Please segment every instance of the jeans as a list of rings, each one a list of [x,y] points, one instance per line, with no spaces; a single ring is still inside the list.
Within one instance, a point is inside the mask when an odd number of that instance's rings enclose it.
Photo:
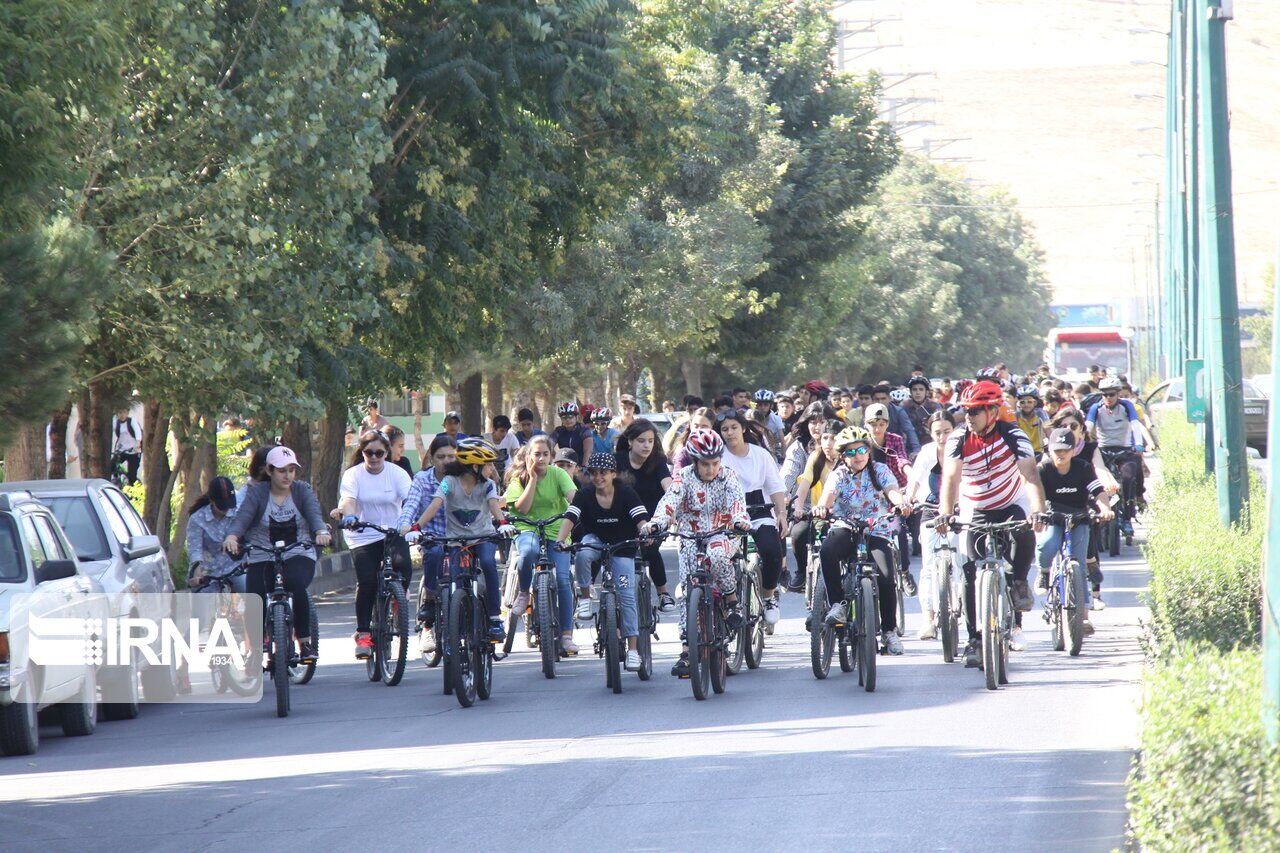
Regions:
[[[353,563],[357,580],[355,603],[357,632],[369,632],[377,594],[378,578],[381,569],[386,539],[351,549]],[[398,539],[392,558],[392,565],[399,574],[406,591],[410,588],[412,565],[407,544]]]
[[[1064,525],[1056,524],[1047,527],[1037,535],[1038,561],[1039,568],[1044,572],[1048,572],[1061,547],[1064,536]],[[1071,559],[1077,562],[1080,569],[1085,569],[1089,545],[1090,525],[1086,522],[1077,525],[1072,528],[1070,536],[1069,551]],[[1086,604],[1091,603],[1091,596],[1086,583]]]
[[[553,541],[548,540],[548,548],[551,559],[555,566],[557,589],[559,623],[562,631],[571,631],[573,623],[573,575],[571,570],[569,553],[563,550]],[[541,552],[538,534],[532,530],[519,533],[516,542],[516,547],[520,557],[519,577],[521,591],[528,591],[531,585],[533,572]]]
[[[623,637],[630,638],[638,635],[638,615],[635,593],[635,558],[615,555],[610,558],[615,590],[621,603],[621,626]],[[589,547],[579,551],[576,557],[578,575],[580,579],[585,575],[589,580],[592,575],[592,567],[602,554],[603,541],[593,534],[586,534],[581,543],[586,546],[601,546],[596,548]]]
[[[492,542],[480,542],[472,548],[473,560],[479,563],[484,578],[484,600],[489,618],[498,618],[501,612],[500,589],[496,559],[497,545]],[[450,553],[451,576],[456,579],[460,571],[460,556],[461,548],[454,547]]]
[[[422,548],[423,560],[423,582],[426,589],[434,593],[438,587],[438,581],[442,568],[444,553],[444,546],[439,545]]]

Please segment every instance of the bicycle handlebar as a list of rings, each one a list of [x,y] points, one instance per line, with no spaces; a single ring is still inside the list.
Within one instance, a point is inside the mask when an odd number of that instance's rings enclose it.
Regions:
[[[398,529],[385,527],[369,522],[361,521],[357,521],[343,526],[344,529],[352,531],[373,530],[382,534],[388,538],[399,538],[401,535]]]
[[[558,521],[568,518],[567,513],[561,513],[546,519],[535,519],[513,514],[507,514],[507,522],[512,524],[519,523],[527,524],[538,528],[539,532],[545,534],[545,528]]]
[[[564,548],[567,553],[575,553],[588,550],[600,552],[601,556],[612,556],[615,552],[629,548],[640,550],[653,541],[653,539],[641,537],[634,539],[623,540],[616,543],[592,543],[580,542]]]
[[[418,541],[418,545],[459,545],[463,547],[488,542],[498,543],[509,541],[507,537],[497,533],[477,537],[473,536],[437,537],[424,534]]]
[[[282,558],[289,551],[300,548],[312,547],[319,551],[321,547],[313,541],[298,540],[283,546],[262,547],[246,542],[239,543],[240,556],[244,557],[254,552],[270,555]]]

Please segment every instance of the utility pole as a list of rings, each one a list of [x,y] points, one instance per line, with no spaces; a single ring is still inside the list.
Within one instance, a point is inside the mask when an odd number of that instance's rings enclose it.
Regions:
[[[1267,738],[1273,745],[1280,741],[1280,526],[1269,524],[1266,531],[1263,624],[1263,657],[1264,677],[1262,714]],[[1280,457],[1274,448],[1280,447],[1280,416],[1273,405],[1269,415],[1268,441],[1267,518],[1274,519],[1280,511]],[[1280,376],[1275,369],[1280,363],[1280,325],[1273,323],[1273,334],[1271,344],[1272,379],[1270,388],[1264,389],[1274,402],[1280,394]],[[1276,272],[1273,281],[1274,304],[1280,304],[1280,252],[1278,250]]]
[[[1202,255],[1200,267],[1208,297],[1206,354],[1210,363],[1210,410],[1212,414],[1214,455],[1220,514],[1225,525],[1240,521],[1247,492],[1240,339],[1235,260],[1225,52],[1225,16],[1220,0],[1196,0],[1200,144],[1203,157],[1200,186],[1201,204],[1200,238]]]

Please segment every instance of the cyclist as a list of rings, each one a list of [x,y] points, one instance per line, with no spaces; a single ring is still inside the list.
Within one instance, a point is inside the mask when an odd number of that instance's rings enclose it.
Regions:
[[[414,473],[411,463],[405,454],[406,434],[402,429],[394,425],[389,425],[381,430],[389,442],[389,453],[388,462],[400,468],[412,479]]]
[[[906,454],[903,437],[889,431],[890,411],[883,403],[872,403],[865,411],[865,427],[872,440],[872,459],[888,466],[899,489],[904,489],[910,480],[912,468]],[[910,571],[911,553],[906,525],[898,525],[896,529],[901,568],[907,594],[912,597],[917,594],[916,582]]]
[[[711,429],[695,428],[685,444],[692,463],[679,470],[655,511],[653,520],[644,524],[640,531],[646,534],[675,527],[678,532],[686,534],[705,533],[729,527],[744,531],[751,529],[744,493],[736,474],[722,465],[725,446],[721,436]],[[732,563],[735,545],[727,536],[717,536],[706,544],[714,584],[721,592],[729,610],[726,620],[730,631],[739,630],[744,619],[737,603],[736,578]],[[683,597],[680,604],[681,655],[671,672],[675,677],[688,678],[690,669],[687,642],[687,609]],[[685,580],[697,566],[697,549],[692,542],[681,540],[679,553],[682,575]]]
[[[627,429],[636,419],[638,415],[638,405],[635,396],[630,394],[622,394],[620,398],[620,414],[608,426],[618,431],[619,435]]]
[[[920,441],[907,416],[906,412],[892,400],[893,388],[886,382],[881,382],[873,388],[872,403],[878,403],[887,408],[889,430],[902,438],[905,446],[905,455],[908,459],[914,456],[920,449]],[[870,430],[868,422],[869,416],[864,408],[863,426]]]
[[[456,442],[447,435],[439,434],[434,437],[428,451],[430,463],[415,475],[397,521],[397,527],[402,535],[409,533],[434,498],[447,469],[456,459]],[[423,547],[423,572],[422,585],[425,590],[416,620],[429,629],[433,626],[437,584],[443,559],[443,546],[430,544]],[[420,528],[430,537],[442,538],[446,535],[446,519],[438,515]],[[429,645],[423,651],[433,652],[435,639],[432,631],[426,629],[421,640]]]
[[[777,407],[777,413],[783,424],[783,436],[785,445],[785,437],[790,434],[795,422],[802,414],[796,406],[794,396],[791,391],[780,391],[775,394],[775,403]]]
[[[780,417],[773,410],[776,395],[771,391],[763,388],[756,391],[753,397],[755,406],[751,413],[751,417],[759,426],[767,440],[767,447],[776,459],[780,461],[782,457],[784,426]]]
[[[561,423],[552,433],[552,440],[558,448],[571,449],[576,453],[579,460],[588,458],[594,447],[594,433],[589,427],[579,422],[580,410],[575,402],[570,401],[561,404],[557,413]]]
[[[493,417],[491,421],[492,429],[487,439],[497,448],[498,458],[495,464],[500,478],[505,472],[506,466],[522,446],[516,434],[512,432],[512,424],[510,418],[502,414]]]
[[[903,407],[922,447],[931,440],[929,425],[930,417],[941,409],[941,404],[929,398],[933,390],[928,379],[921,376],[914,376],[907,381],[908,399],[903,403]]]
[[[795,424],[789,437],[781,470],[784,488],[789,496],[794,494],[796,480],[803,471],[810,455],[818,449],[817,444],[826,421],[836,418],[835,409],[822,402],[816,402],[809,405],[804,411],[802,416]]]
[[[1016,424],[1028,437],[1031,443],[1034,455],[1038,456],[1043,452],[1048,431],[1048,418],[1040,406],[1041,400],[1039,391],[1034,385],[1026,384],[1016,388]]]
[[[583,534],[581,544],[586,547],[578,553],[578,580],[592,581],[591,566],[600,556],[604,546],[638,538],[640,525],[649,519],[649,513],[637,492],[626,484],[617,482],[617,460],[613,453],[597,452],[589,459],[586,467],[592,483],[578,491],[566,513],[568,517],[561,529],[558,540],[562,546],[578,527]],[[634,548],[613,552],[611,563],[615,586],[622,606],[621,630],[628,647],[625,665],[628,671],[640,670],[641,662],[637,649],[638,619],[635,590]]]
[[[125,465],[127,485],[135,485],[138,481],[138,474],[142,453],[141,441],[143,433],[140,424],[129,414],[129,405],[123,405],[112,420],[113,454],[111,465],[112,471],[121,461]]]
[[[882,640],[889,655],[902,655],[903,648],[896,634],[897,594],[894,582],[890,540],[897,535],[898,520],[893,511],[909,516],[911,509],[905,501],[888,466],[871,460],[872,442],[870,434],[861,427],[846,427],[836,438],[836,446],[844,462],[827,482],[821,500],[814,509],[815,516],[864,521],[874,519],[868,529],[860,535],[846,525],[834,524],[822,545],[820,556],[828,601],[833,602],[825,620],[832,625],[844,618],[849,604],[841,584],[841,564],[856,555],[859,535],[866,536],[867,551],[876,568]]]
[[[1019,429],[1000,420],[999,411],[1004,399],[999,386],[991,380],[981,380],[966,388],[959,400],[967,421],[952,432],[944,450],[938,521],[938,529],[945,529],[958,509],[963,522],[998,522],[1032,518],[1036,533],[1043,527],[1037,518],[1044,509],[1044,495],[1028,437]],[[1013,578],[1011,594],[1020,625],[1014,629],[1009,646],[1018,652],[1026,648],[1020,624],[1020,613],[1030,610],[1034,603],[1027,580],[1035,545],[1033,532],[1024,528],[1012,533],[1013,548],[1009,556]],[[980,639],[976,624],[976,566],[978,539],[966,528],[960,540],[964,563],[966,620],[969,640],[965,650],[966,666],[980,666]]]
[[[396,525],[412,481],[402,469],[387,461],[391,446],[382,432],[370,430],[363,434],[341,478],[338,505],[331,515],[340,518],[345,528],[358,520],[389,528]],[[378,580],[387,541],[382,533],[372,530],[346,530],[345,537],[350,548],[357,581],[355,604],[356,623],[355,652],[356,659],[366,659],[372,654],[373,646],[370,625],[377,592]],[[412,571],[412,564],[407,543],[400,539],[394,543],[393,564],[401,576],[405,589],[409,589]]]
[[[1075,455],[1091,464],[1097,477],[1108,495],[1114,495],[1120,491],[1120,485],[1107,467],[1096,442],[1089,438],[1084,428],[1084,422],[1081,414],[1076,408],[1064,408],[1051,420],[1051,429],[1065,428],[1071,431],[1076,440]],[[1097,547],[1098,543],[1095,529],[1090,537],[1087,562],[1089,579],[1092,586],[1093,610],[1103,610],[1106,606],[1101,596],[1100,586],[1105,578],[1101,570]]]
[[[1109,521],[1113,515],[1105,496],[1105,491],[1092,466],[1085,460],[1075,455],[1075,436],[1071,430],[1060,428],[1052,431],[1049,437],[1046,459],[1038,467],[1051,514],[1078,515],[1087,512],[1090,498],[1095,501],[1101,521]],[[1039,575],[1037,591],[1047,592],[1050,566],[1061,548],[1066,526],[1051,519],[1037,537]],[[1090,529],[1089,523],[1081,523],[1072,527],[1068,553],[1081,566],[1086,566]],[[1086,608],[1085,619],[1085,634],[1092,634],[1093,630]],[[1088,608],[1088,600],[1082,603]]]
[[[777,597],[777,588],[785,560],[785,548],[783,541],[787,535],[786,495],[776,460],[761,444],[757,426],[740,413],[731,413],[715,425],[726,447],[721,463],[736,474],[744,492],[754,540],[760,560],[764,619],[768,626],[776,625],[780,616]]]
[[[1154,449],[1156,445],[1154,438],[1140,419],[1132,402],[1119,397],[1121,382],[1117,378],[1109,377],[1101,381],[1099,388],[1103,399],[1087,410],[1085,425],[1090,434],[1094,437],[1103,453],[1104,458],[1109,456],[1117,461],[1123,495],[1135,500],[1143,497],[1142,458],[1135,448],[1134,433],[1140,435],[1146,446]],[[1126,537],[1133,534],[1132,521],[1125,512],[1120,518],[1120,525]]]
[[[692,459],[686,454],[685,447],[690,433],[695,429],[712,429],[715,421],[715,412],[711,409],[703,407],[692,412],[687,421],[688,428],[677,437],[669,454],[672,458],[672,468],[675,472],[692,463]]]
[[[836,448],[836,439],[845,427],[845,422],[839,419],[832,419],[825,422],[818,441],[818,450],[811,453],[804,470],[796,480],[796,493],[792,504],[794,523],[791,528],[791,540],[797,566],[797,574],[789,588],[794,592],[803,592],[805,588],[811,521],[801,519],[807,509],[819,503],[825,484],[842,459]]]
[[[610,409],[602,406],[594,411],[592,418],[595,429],[593,436],[592,435],[595,452],[613,453],[620,433],[609,425],[614,418]]]
[[[513,464],[509,470],[506,497],[508,507],[523,517],[541,520],[554,517],[565,512],[578,490],[571,476],[560,468],[551,464],[552,443],[549,437],[539,436],[528,441],[523,467]],[[577,654],[578,648],[573,641],[573,594],[569,555],[552,541],[548,549],[556,574],[559,623],[562,627],[561,648],[567,654]],[[520,590],[511,608],[514,613],[523,614],[527,607],[533,571],[541,552],[537,527],[516,520],[517,533],[516,546],[519,557],[519,580]],[[558,539],[558,531],[548,528],[547,535],[553,540]]]
[[[187,588],[213,592],[217,589],[205,583],[212,577],[220,577],[235,568],[235,561],[220,548],[236,515],[237,499],[234,487],[229,478],[218,476],[211,481],[208,490],[190,506],[186,536],[189,564]],[[230,582],[237,592],[245,592],[245,575],[236,575]]]
[[[937,612],[932,609],[937,601],[939,593],[934,554],[939,537],[954,535],[931,530],[931,523],[936,519],[942,476],[943,451],[948,438],[955,427],[955,416],[944,410],[933,413],[928,424],[931,441],[923,446],[915,461],[905,497],[911,505],[922,504],[919,529],[922,563],[919,591],[926,625],[920,630],[918,640],[931,640],[937,638]]]
[[[658,430],[651,421],[639,417],[620,437],[616,453],[620,481],[634,489],[640,497],[651,518],[672,480],[672,475],[661,447]],[[675,600],[669,591],[666,570],[659,543],[654,541],[644,546],[641,553],[648,565],[650,577],[657,592],[660,613],[669,614],[676,611]]]
[[[534,427],[534,416],[532,410],[526,407],[520,409],[517,413],[517,425],[518,429],[515,433],[516,439],[522,448],[533,437],[547,434],[543,431]]]
[[[445,516],[445,536],[477,538],[494,535],[495,531],[509,537],[515,533],[515,527],[504,522],[498,488],[485,474],[485,469],[497,461],[497,450],[490,442],[477,438],[468,438],[458,442],[455,461],[446,466],[445,475],[436,494],[419,519],[418,526],[429,525],[438,513]],[[489,541],[476,544],[472,551],[481,568],[485,582],[484,599],[490,622],[487,636],[495,642],[506,638],[501,618],[500,584],[496,564],[496,543]],[[455,578],[459,569],[459,561],[451,559]],[[455,546],[452,553],[456,555],[462,546]],[[415,531],[408,535],[416,540]]]
[[[297,542],[307,543],[305,547],[291,551],[284,561],[282,575],[286,590],[292,595],[295,634],[300,639],[300,656],[304,664],[315,663],[316,650],[309,643],[311,614],[306,593],[315,573],[316,553],[311,544],[326,547],[332,540],[318,500],[309,485],[296,479],[301,470],[297,458],[291,449],[282,445],[270,449],[266,457],[266,480],[250,483],[223,542],[222,549],[233,556],[239,555],[239,541],[246,538],[249,545],[268,549],[281,540],[287,545]],[[248,570],[245,575],[246,592],[262,596],[265,622],[266,595],[276,587],[272,555],[255,550],[247,556]]]

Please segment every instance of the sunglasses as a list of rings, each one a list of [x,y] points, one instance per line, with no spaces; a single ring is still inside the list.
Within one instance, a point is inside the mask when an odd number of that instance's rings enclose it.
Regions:
[[[861,446],[841,452],[844,457],[853,457],[865,455],[870,452],[868,447],[864,446]]]
[[[1107,392],[1102,395],[1105,398],[1109,399],[1118,397],[1118,392]]]
[[[386,451],[382,450],[376,450],[366,449],[362,452],[365,458],[376,459],[382,458],[386,455]]]

